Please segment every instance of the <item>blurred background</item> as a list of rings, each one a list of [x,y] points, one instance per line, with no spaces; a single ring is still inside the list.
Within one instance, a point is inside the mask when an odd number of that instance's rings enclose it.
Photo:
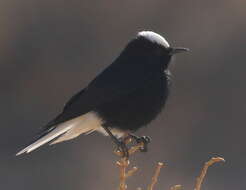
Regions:
[[[158,161],[165,161],[168,166],[162,172],[156,189],[166,189],[175,184],[183,184],[185,189],[193,189],[193,185],[203,163],[213,156],[222,156],[227,160],[226,164],[217,164],[209,170],[203,189],[229,190],[234,189],[245,189],[246,183],[245,119],[246,109],[245,99],[246,93],[245,76],[246,28],[246,2],[242,0],[211,0],[207,1],[197,0],[126,0],[122,1],[56,0],[1,0],[0,5],[0,84],[1,88],[0,99],[1,129],[0,138],[0,188],[7,190],[34,190],[55,189],[64,190],[97,189],[113,190],[118,186],[118,170],[114,162],[118,159],[112,152],[113,146],[111,140],[97,133],[87,136],[81,136],[75,140],[52,146],[46,146],[30,154],[19,157],[13,155],[31,141],[35,133],[59,112],[67,100],[76,92],[87,85],[93,78],[114,60],[127,43],[140,30],[152,30],[161,34],[169,41],[171,45],[188,47],[193,51],[189,54],[183,54],[176,57],[171,68],[173,83],[169,100],[164,111],[149,127],[141,130],[138,134],[152,136],[149,153],[135,155],[131,163],[140,167],[140,171],[133,177],[129,179],[129,189],[135,189],[139,186],[144,187],[149,183],[155,166]]]

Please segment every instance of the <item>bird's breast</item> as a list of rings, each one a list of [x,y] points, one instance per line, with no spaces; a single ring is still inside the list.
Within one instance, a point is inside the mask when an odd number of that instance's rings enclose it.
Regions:
[[[151,80],[144,84],[143,84],[130,93],[117,99],[113,100],[102,105],[96,109],[96,112],[102,117],[104,121],[106,126],[114,128],[118,128],[126,130],[130,130],[134,131],[141,127],[146,125],[154,119],[161,111],[166,101],[168,94],[168,83],[166,75],[160,75],[155,77]]]

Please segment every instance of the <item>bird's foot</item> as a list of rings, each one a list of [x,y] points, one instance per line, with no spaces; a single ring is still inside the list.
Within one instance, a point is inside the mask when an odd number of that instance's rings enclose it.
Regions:
[[[151,139],[151,138],[147,136],[144,136],[140,137],[137,139],[136,140],[137,143],[141,143],[142,141],[143,145],[144,143],[143,148],[140,149],[141,152],[147,152],[148,150],[148,146],[146,146],[150,143]]]
[[[148,149],[147,145],[151,142],[151,138],[147,136],[137,137],[139,136],[131,135],[132,138],[138,143],[143,143],[143,147],[139,150],[142,152],[147,152],[148,150]]]
[[[125,142],[123,141],[119,141],[117,144],[117,151],[120,151],[122,153],[122,157],[128,158],[129,157],[129,153],[128,148]]]

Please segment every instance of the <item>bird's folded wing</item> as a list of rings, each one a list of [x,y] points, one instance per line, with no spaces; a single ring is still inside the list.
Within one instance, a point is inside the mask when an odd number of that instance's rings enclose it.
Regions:
[[[120,100],[122,96],[125,96],[150,81],[155,74],[150,70],[146,68],[140,68],[136,65],[113,64],[105,70],[92,81],[87,87],[76,94],[66,103],[64,107],[63,112],[45,126],[44,131],[48,130],[53,126],[84,114],[97,108],[98,106],[110,101],[118,99]]]

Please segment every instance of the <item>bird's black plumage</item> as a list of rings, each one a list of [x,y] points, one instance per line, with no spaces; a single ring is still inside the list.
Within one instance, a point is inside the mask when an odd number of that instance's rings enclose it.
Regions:
[[[129,120],[132,130],[135,122],[134,120],[144,120],[145,118],[149,118],[148,115],[153,115],[153,117],[159,112],[165,101],[168,93],[168,77],[165,70],[171,58],[171,57],[165,49],[159,45],[149,41],[149,40],[139,36],[138,38],[131,41],[119,57],[107,68],[100,74],[84,89],[72,97],[65,106],[62,113],[48,125],[56,125],[67,120],[77,117],[90,111],[94,110],[103,116],[104,120],[112,126],[118,127],[113,121],[117,119],[116,123],[122,123],[119,127],[127,129],[127,126],[121,126],[127,121],[119,121],[122,120]],[[137,123],[142,124],[147,124],[147,121],[137,122],[136,123],[135,127],[138,128]],[[138,116],[141,112],[142,117]]]
[[[130,41],[117,59],[91,82],[88,86],[73,96],[66,104],[61,114],[58,115],[55,119],[48,123],[42,131],[43,136],[56,128],[60,124],[78,117],[89,112],[95,112],[103,121],[102,125],[111,129],[116,128],[126,131],[134,131],[147,124],[156,117],[163,107],[167,99],[169,88],[169,83],[168,66],[171,60],[172,55],[177,52],[185,51],[186,49],[179,48],[177,49],[171,48],[164,38],[153,32],[140,32],[136,38]]]

